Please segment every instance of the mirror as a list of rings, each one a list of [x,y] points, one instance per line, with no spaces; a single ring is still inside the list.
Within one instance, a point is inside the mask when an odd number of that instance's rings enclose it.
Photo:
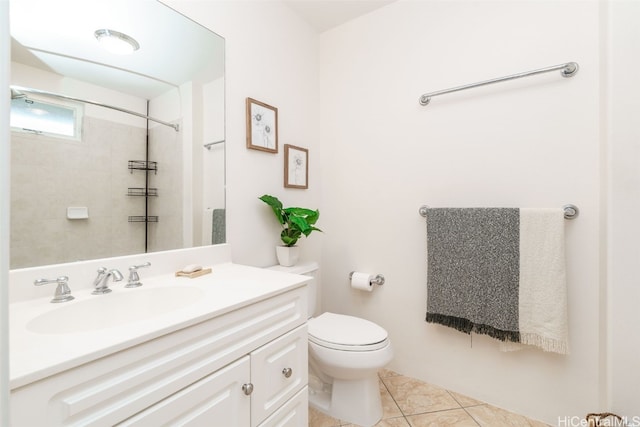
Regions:
[[[225,242],[224,148],[224,39],[158,1],[99,0],[10,0],[12,55],[11,209],[11,269],[220,243]],[[35,118],[57,111],[67,111],[77,123],[78,134],[62,137],[40,130],[38,122],[13,122],[18,106]],[[129,55],[113,54],[102,49],[95,34],[100,28],[124,34],[136,40],[140,48]]]

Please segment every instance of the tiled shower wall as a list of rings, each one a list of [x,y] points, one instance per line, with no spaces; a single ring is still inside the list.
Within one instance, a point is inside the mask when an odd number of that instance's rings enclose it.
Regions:
[[[183,247],[182,233],[184,212],[182,208],[183,204],[183,159],[181,139],[181,134],[170,127],[158,125],[150,128],[150,145],[149,152],[150,160],[158,162],[158,174],[151,173],[150,180],[150,186],[158,189],[158,197],[149,198],[149,215],[155,215],[159,216],[159,222],[149,224],[148,247],[149,252],[154,251],[178,249]]]
[[[11,268],[16,268],[138,253],[144,252],[144,223],[128,223],[128,215],[144,215],[144,198],[127,196],[128,187],[144,187],[144,171],[128,171],[128,160],[141,160],[145,158],[145,129],[85,116],[83,124],[83,140],[79,142],[47,137],[40,135],[12,132],[11,138]],[[159,167],[158,177],[169,183],[182,182],[182,167]],[[89,219],[67,220],[67,207],[88,207]],[[177,132],[168,127],[167,133],[160,132],[160,138],[169,139],[169,145],[179,152]],[[172,240],[180,240],[180,236],[169,236],[168,241],[157,242],[155,250],[179,247]],[[154,207],[181,211],[181,203],[168,202]],[[181,214],[155,211],[149,214],[172,218],[179,217],[181,222]],[[152,182],[156,176],[152,172],[150,185],[160,187]],[[167,191],[165,195],[176,197],[175,192]],[[161,221],[149,228],[160,226]],[[154,208],[153,199],[149,207]],[[165,157],[175,156],[174,152]]]

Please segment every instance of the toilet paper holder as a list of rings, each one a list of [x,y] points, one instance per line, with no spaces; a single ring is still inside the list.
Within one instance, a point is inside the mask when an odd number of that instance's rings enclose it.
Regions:
[[[385,283],[385,279],[383,275],[382,274],[378,274],[373,278],[370,280],[371,284],[379,285],[383,285]],[[354,271],[353,271],[349,273],[349,280],[351,280],[354,273]]]

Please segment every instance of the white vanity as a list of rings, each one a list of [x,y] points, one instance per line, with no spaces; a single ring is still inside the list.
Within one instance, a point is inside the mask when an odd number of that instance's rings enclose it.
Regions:
[[[49,303],[54,287],[44,296],[26,298],[22,295],[35,278],[33,268],[12,272],[11,287],[20,286],[17,299],[10,306],[10,351],[11,418],[13,427],[78,425],[87,426],[155,426],[167,425],[210,426],[307,426],[307,312],[306,277],[233,264],[216,247],[153,254],[143,257],[153,265],[142,279],[143,287],[125,290],[122,282],[111,285],[113,292],[105,295],[91,295],[91,288],[74,282],[74,275],[82,277],[99,265],[100,260],[56,266],[61,271],[46,271],[54,275],[62,274],[63,268],[78,267],[67,273],[74,301],[56,304]],[[174,276],[176,267],[190,262],[211,266],[214,272],[193,279]],[[115,258],[104,261],[123,269],[144,259],[139,256]]]

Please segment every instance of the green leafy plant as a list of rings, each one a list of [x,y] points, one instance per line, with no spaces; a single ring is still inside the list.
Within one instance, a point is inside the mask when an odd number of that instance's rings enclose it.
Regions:
[[[313,210],[304,208],[294,207],[284,208],[282,203],[277,197],[269,195],[264,195],[258,198],[271,207],[278,221],[283,227],[280,237],[285,246],[294,246],[298,240],[303,234],[306,238],[314,231],[323,231],[314,226],[319,217],[319,210]]]

